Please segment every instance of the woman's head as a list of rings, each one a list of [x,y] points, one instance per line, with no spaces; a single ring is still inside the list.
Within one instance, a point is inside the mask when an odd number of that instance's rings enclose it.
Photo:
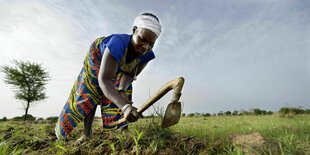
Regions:
[[[160,34],[161,30],[161,26],[159,21],[157,17],[154,15],[150,13],[143,13],[135,19],[133,31],[132,42],[131,42],[134,49],[137,55],[142,55],[146,53],[148,51],[152,50],[153,47],[156,41],[156,40]]]

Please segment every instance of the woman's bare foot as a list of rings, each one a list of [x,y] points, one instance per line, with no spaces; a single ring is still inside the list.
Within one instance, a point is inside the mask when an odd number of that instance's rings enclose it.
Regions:
[[[78,139],[76,140],[78,141],[74,142],[74,145],[81,145],[85,142],[91,139],[89,138],[91,137],[85,137],[87,136],[83,135]]]

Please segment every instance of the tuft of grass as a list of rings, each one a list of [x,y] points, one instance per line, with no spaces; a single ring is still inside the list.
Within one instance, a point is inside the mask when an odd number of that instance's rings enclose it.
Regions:
[[[139,142],[142,138],[144,132],[142,130],[141,132],[139,131],[135,128],[133,129],[134,133],[135,134],[131,134],[132,139],[133,138],[135,145],[135,149],[136,155],[138,155],[140,150]]]

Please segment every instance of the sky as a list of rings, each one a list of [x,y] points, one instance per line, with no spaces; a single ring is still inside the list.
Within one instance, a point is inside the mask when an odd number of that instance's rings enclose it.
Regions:
[[[185,78],[181,100],[184,113],[198,112],[203,113],[216,113],[220,111],[247,110],[258,108],[270,111],[277,111],[282,107],[295,107],[310,108],[310,1],[306,0],[223,0],[217,1],[211,0],[181,1],[167,0],[150,1],[136,0],[132,1],[120,0],[116,1],[100,0],[51,0],[12,0],[10,1],[0,1],[0,65],[12,65],[12,59],[40,63],[49,73],[51,79],[46,86],[47,99],[34,104],[28,112],[37,117],[58,116],[63,108],[75,80],[82,67],[83,62],[90,45],[96,38],[117,33],[131,34],[135,17],[144,12],[152,12],[158,17],[162,25],[162,32],[155,45],[154,50],[157,59],[152,60],[134,83],[133,103],[138,107],[167,82],[181,76]],[[5,117],[10,118],[24,114],[22,102],[15,99],[11,86],[4,83],[4,73],[0,72],[1,101],[0,106],[0,118]],[[171,92],[153,105],[163,108],[170,102]]]

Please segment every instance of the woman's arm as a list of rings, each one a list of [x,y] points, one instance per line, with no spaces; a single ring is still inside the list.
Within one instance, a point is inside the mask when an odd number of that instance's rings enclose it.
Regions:
[[[133,79],[135,72],[134,74],[135,70],[135,68],[133,72],[128,75],[129,74],[122,74],[121,81],[120,79],[120,84],[118,90],[123,90],[121,91],[120,91],[120,95],[128,101],[126,102],[131,102],[132,104],[132,101],[127,97],[126,92],[131,83],[134,81],[134,77]],[[136,73],[137,75],[136,76],[145,68],[146,64],[144,64],[137,66],[138,68],[137,73]]]
[[[103,55],[99,72],[98,79],[99,85],[101,89],[105,96],[109,99],[119,107],[121,108],[128,103],[127,102],[127,101],[122,98],[119,94],[115,88],[112,80],[116,74],[118,66],[117,62],[115,61],[108,48],[106,48]]]
[[[109,49],[110,48],[106,47],[103,55],[100,67],[98,78],[99,85],[102,91],[106,97],[114,103],[120,108],[122,108],[122,110],[126,119],[127,120],[131,122],[135,121],[138,119],[139,115],[135,108],[131,106],[126,106],[125,110],[123,108],[126,104],[130,104],[127,100],[120,95],[115,88],[113,82],[113,78],[116,74],[118,67],[118,65],[116,61],[111,54]]]
[[[140,66],[140,64],[136,67],[138,67],[137,72],[135,68],[130,74],[123,74],[120,81],[119,90],[127,90],[129,86],[134,80],[134,76],[138,76],[140,74],[147,64],[148,63],[142,64]]]

